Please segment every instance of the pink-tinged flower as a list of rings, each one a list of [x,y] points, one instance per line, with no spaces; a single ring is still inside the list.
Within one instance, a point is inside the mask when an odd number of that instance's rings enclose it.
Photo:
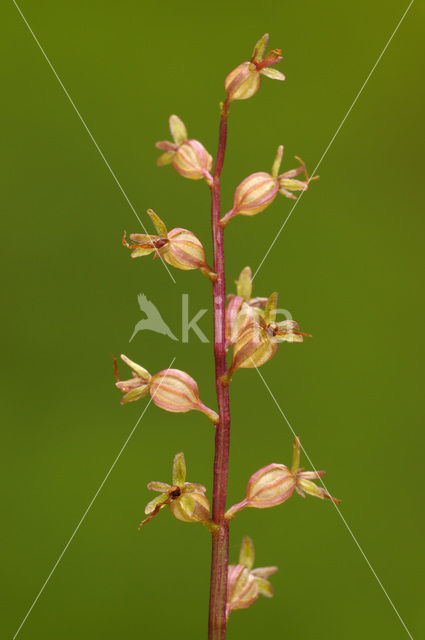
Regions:
[[[175,170],[183,176],[195,180],[205,178],[208,184],[211,185],[213,181],[210,171],[212,166],[212,157],[198,140],[188,139],[187,131],[183,122],[175,115],[171,115],[169,119],[169,126],[174,142],[162,141],[156,143],[157,148],[166,152],[157,159],[158,166],[161,166],[172,163]]]
[[[193,410],[197,410],[203,412],[215,425],[218,421],[218,416],[216,412],[209,408],[200,400],[198,388],[197,384],[193,378],[185,372],[175,369],[169,369],[160,372],[152,376],[150,384],[150,391],[153,402],[158,406],[170,412],[183,413]]]
[[[138,400],[149,393],[151,377],[147,370],[131,360],[124,355],[121,355],[122,360],[133,370],[131,379],[124,381],[117,380],[116,385],[125,395],[121,398],[121,404],[124,404]]]
[[[206,488],[199,484],[185,482],[186,476],[186,465],[183,453],[179,453],[174,457],[172,473],[172,485],[161,482],[151,482],[147,485],[148,489],[159,492],[160,495],[155,498],[148,503],[145,509],[145,513],[148,517],[140,523],[139,528],[158,514],[161,509],[168,505],[172,513],[176,518],[185,522],[197,522],[206,523],[209,521],[210,509],[209,501],[205,496]]]
[[[299,331],[299,326],[294,320],[287,320],[280,322],[276,322],[278,294],[275,292],[267,299],[264,310],[254,307],[243,301],[236,316],[233,307],[238,304],[232,300],[231,312],[229,312],[228,323],[230,334],[228,340],[229,344],[233,344],[233,356],[231,366],[221,380],[224,385],[229,383],[233,374],[237,369],[246,368],[257,368],[271,359],[276,352],[280,342],[303,342],[303,338],[311,335]]]
[[[223,384],[229,383],[232,376],[235,371],[242,368],[255,368],[261,366],[271,359],[278,349],[278,344],[274,341],[270,340],[264,318],[256,313],[256,310],[243,302],[242,308],[237,318],[241,323],[242,328],[239,332],[236,324],[236,337],[232,337],[234,342],[233,347],[233,354],[231,366],[222,379]]]
[[[126,394],[121,400],[121,404],[137,400],[149,392],[154,403],[159,407],[170,412],[179,413],[185,413],[191,410],[198,410],[205,414],[215,425],[218,421],[218,416],[216,412],[209,408],[200,400],[198,386],[194,379],[185,372],[175,369],[164,370],[152,376],[142,367],[122,354],[121,359],[133,369],[133,379],[126,381],[117,381],[116,386]]]
[[[206,262],[205,252],[199,239],[191,232],[182,228],[175,228],[168,232],[164,223],[151,208],[147,212],[151,219],[159,235],[139,234],[140,233],[130,234],[130,238],[133,244],[129,244],[126,240],[126,235],[123,236],[122,242],[124,246],[132,250],[131,257],[136,258],[154,253],[154,258],[160,256],[164,261],[173,266],[182,270],[187,270],[200,269],[210,280],[216,280],[216,275],[210,268]]]
[[[260,87],[262,75],[282,81],[285,80],[285,75],[275,69],[269,68],[281,62],[282,58],[280,49],[273,49],[264,56],[268,41],[269,35],[266,34],[256,43],[251,60],[242,63],[227,75],[225,82],[225,86],[228,102],[247,99],[256,93]]]
[[[254,546],[252,540],[247,536],[243,538],[239,558],[239,564],[235,565],[229,565],[228,570],[228,579],[226,613],[228,618],[232,610],[248,608],[258,599],[259,594],[269,597],[273,597],[273,588],[267,578],[278,570],[276,566],[252,569],[254,564],[255,556]]]
[[[244,302],[250,307],[257,310],[261,309],[267,302],[267,298],[263,297],[258,297],[252,298],[252,273],[250,267],[248,266],[242,270],[236,283],[237,287],[237,291],[236,295],[229,293],[227,297],[229,301],[226,310],[226,350],[231,345],[242,328],[242,323],[248,324],[251,318],[250,313],[240,314]]]
[[[323,477],[326,471],[306,471],[299,467],[300,457],[300,440],[296,437],[294,441],[293,459],[291,469],[282,464],[272,463],[254,473],[248,481],[245,499],[231,507],[226,513],[226,518],[231,519],[245,507],[266,508],[278,505],[289,499],[295,490],[304,498],[306,493],[322,499],[327,498],[337,503],[341,502],[327,493],[325,489],[316,485],[313,481]]]
[[[243,180],[238,186],[235,191],[232,209],[224,215],[220,222],[221,226],[226,226],[231,219],[237,215],[253,216],[261,212],[271,204],[279,192],[287,198],[297,199],[292,192],[307,190],[310,181],[319,178],[317,176],[311,179],[308,176],[305,165],[301,159],[296,157],[301,166],[278,175],[283,157],[284,148],[281,144],[278,148],[271,173],[262,172],[254,173]],[[305,173],[305,180],[296,179],[301,173]]]

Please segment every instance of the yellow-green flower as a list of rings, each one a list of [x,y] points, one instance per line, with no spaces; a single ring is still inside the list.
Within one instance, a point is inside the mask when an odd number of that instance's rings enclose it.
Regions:
[[[145,509],[145,513],[148,517],[143,520],[139,526],[139,528],[158,514],[161,509],[168,505],[171,511],[176,518],[185,522],[209,522],[210,505],[208,500],[205,495],[206,489],[203,485],[195,483],[190,483],[186,482],[186,465],[183,453],[178,453],[174,458],[172,472],[172,485],[166,483],[153,481],[147,485],[148,489],[159,492],[159,495],[149,502]]]

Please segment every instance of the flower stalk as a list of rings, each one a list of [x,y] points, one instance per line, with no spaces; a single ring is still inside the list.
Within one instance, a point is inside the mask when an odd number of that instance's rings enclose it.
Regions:
[[[212,521],[219,527],[212,533],[212,550],[209,615],[209,640],[224,640],[226,633],[226,607],[229,539],[229,525],[225,517],[228,475],[228,465],[230,438],[230,422],[229,389],[221,383],[221,379],[227,371],[226,358],[225,310],[226,297],[223,229],[220,223],[220,178],[223,166],[226,148],[229,99],[226,99],[221,108],[218,148],[211,187],[211,219],[214,262],[213,269],[217,277],[213,284],[214,355],[215,359],[215,377],[219,419],[216,426],[213,489]]]
[[[124,394],[120,404],[132,403],[149,395],[156,406],[169,413],[185,413],[194,410],[207,416],[215,431],[212,509],[203,484],[186,481],[186,461],[182,451],[174,457],[171,484],[152,480],[146,487],[159,494],[148,502],[140,528],[155,518],[162,510],[169,511],[178,521],[203,525],[212,534],[212,548],[208,640],[225,640],[227,620],[233,611],[250,607],[260,596],[273,597],[273,587],[267,578],[278,570],[276,566],[254,568],[254,542],[247,536],[243,538],[238,564],[229,566],[229,525],[231,520],[246,507],[261,509],[282,505],[296,492],[303,497],[308,494],[319,498],[339,502],[313,481],[322,479],[324,471],[306,471],[300,467],[300,441],[295,437],[292,467],[276,462],[262,467],[249,478],[244,499],[226,510],[230,437],[230,416],[229,387],[234,373],[240,369],[253,369],[265,364],[276,354],[279,343],[301,343],[309,334],[301,332],[298,323],[291,319],[278,321],[278,292],[273,292],[267,297],[252,297],[252,273],[249,265],[243,269],[236,283],[236,294],[226,294],[224,239],[224,228],[235,215],[252,216],[264,211],[279,193],[288,198],[295,198],[292,192],[306,190],[310,181],[304,163],[298,158],[300,166],[280,174],[283,146],[278,147],[271,173],[257,172],[244,179],[235,190],[232,207],[221,219],[221,200],[220,183],[226,150],[228,117],[230,104],[235,101],[248,99],[258,91],[263,76],[283,82],[286,76],[272,67],[281,61],[281,50],[274,49],[267,53],[268,33],[256,43],[251,59],[239,65],[225,78],[226,100],[221,105],[218,146],[213,172],[213,159],[199,140],[188,138],[187,129],[178,116],[172,115],[168,121],[173,141],[159,141],[156,146],[164,152],[156,161],[159,166],[170,164],[181,176],[194,180],[205,180],[211,192],[211,223],[213,254],[213,268],[209,268],[202,243],[191,231],[178,227],[168,231],[166,225],[152,209],[147,210],[157,234],[130,234],[131,245],[124,234],[122,244],[132,251],[131,258],[154,254],[182,271],[198,269],[212,282],[215,376],[218,412],[202,403],[196,380],[183,370],[170,368],[151,375],[144,367],[122,354],[121,359],[130,367],[132,378],[120,381],[115,359],[116,386]],[[231,349],[232,355],[229,368],[225,357]],[[303,173],[305,180],[297,179]]]

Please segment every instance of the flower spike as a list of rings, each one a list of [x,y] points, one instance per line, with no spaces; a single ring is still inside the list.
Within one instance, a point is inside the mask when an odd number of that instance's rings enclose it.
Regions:
[[[214,281],[217,276],[208,265],[206,261],[205,251],[199,239],[191,232],[182,228],[175,228],[168,232],[165,224],[160,218],[151,208],[147,212],[150,217],[159,235],[137,234],[129,234],[133,244],[127,242],[125,233],[122,242],[126,248],[132,249],[131,257],[135,258],[148,255],[155,251],[154,258],[160,256],[164,261],[173,266],[182,270],[191,270],[199,268],[210,280]]]
[[[150,490],[157,491],[161,494],[148,503],[145,509],[145,513],[148,517],[143,520],[139,525],[139,529],[146,523],[154,518],[159,512],[163,508],[168,505],[172,513],[176,518],[185,522],[200,522],[206,524],[209,520],[210,507],[208,499],[205,496],[206,489],[203,485],[185,482],[186,476],[186,465],[183,453],[179,453],[174,457],[172,475],[172,485],[160,482],[151,482],[147,485]]]
[[[282,61],[281,49],[274,49],[265,55],[269,35],[265,33],[260,40],[256,43],[251,60],[242,63],[232,71],[228,75],[225,80],[225,86],[228,102],[247,99],[256,93],[260,87],[262,75],[281,81],[285,80],[284,74],[270,67],[275,65]]]
[[[301,442],[297,436],[294,441],[292,467],[290,468],[282,464],[272,463],[254,473],[248,481],[245,499],[231,507],[226,513],[225,517],[230,520],[245,507],[268,508],[281,504],[290,498],[295,490],[304,498],[306,493],[322,499],[326,498],[336,503],[341,501],[331,496],[325,489],[316,485],[313,481],[323,477],[326,471],[306,471],[299,467]]]
[[[175,115],[171,115],[169,119],[169,126],[173,138],[173,142],[165,141],[156,142],[156,147],[166,152],[157,159],[157,165],[162,166],[172,163],[175,170],[185,177],[196,180],[205,178],[210,187],[213,180],[210,172],[212,165],[212,157],[198,140],[188,139],[186,127],[179,117]]]

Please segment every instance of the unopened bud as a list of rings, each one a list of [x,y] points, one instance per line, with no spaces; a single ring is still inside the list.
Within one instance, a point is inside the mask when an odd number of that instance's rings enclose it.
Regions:
[[[153,375],[150,384],[150,392],[153,402],[158,406],[170,412],[183,413],[193,410],[200,411],[209,417],[215,425],[218,421],[218,414],[201,402],[197,384],[194,379],[185,372],[175,369],[168,369]]]

